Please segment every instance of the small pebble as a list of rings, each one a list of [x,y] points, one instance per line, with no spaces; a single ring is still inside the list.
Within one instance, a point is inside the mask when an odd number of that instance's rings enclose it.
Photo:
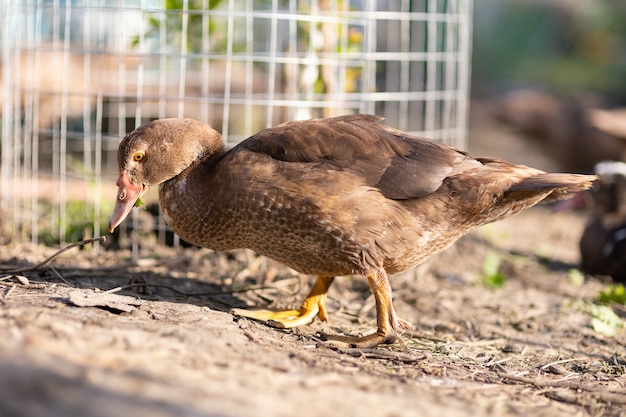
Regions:
[[[522,351],[522,347],[518,346],[519,345],[508,344],[504,346],[503,346],[501,350],[505,353],[521,353]]]
[[[560,365],[556,364],[552,365],[550,365],[546,370],[551,373],[555,374],[560,375],[566,374],[568,372],[566,368]]]
[[[26,276],[18,275],[13,276],[16,278],[19,283],[25,286],[27,286],[29,285],[29,281],[27,277]]]

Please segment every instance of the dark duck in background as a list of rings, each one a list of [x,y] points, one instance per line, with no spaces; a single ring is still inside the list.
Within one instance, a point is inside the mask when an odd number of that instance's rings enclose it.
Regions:
[[[626,163],[617,161],[606,161],[597,164],[595,170],[599,177],[590,193],[593,203],[593,209],[580,241],[580,250],[583,270],[587,273],[610,276],[617,281],[626,282]]]

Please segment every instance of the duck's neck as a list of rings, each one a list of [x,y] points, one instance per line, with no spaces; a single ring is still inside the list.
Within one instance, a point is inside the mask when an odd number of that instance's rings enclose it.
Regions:
[[[197,225],[209,223],[215,210],[219,210],[219,206],[222,200],[219,196],[220,188],[217,184],[216,178],[218,165],[225,153],[222,148],[222,152],[206,154],[194,161],[178,175],[159,185],[159,199],[164,216],[170,228],[182,238],[192,243],[207,246],[206,242],[198,240],[207,238],[209,236],[195,236],[199,231]],[[219,232],[219,224],[211,229]]]
[[[205,176],[211,173],[215,167],[223,158],[226,152],[222,143],[221,147],[208,149],[205,153],[200,154],[194,161],[177,176],[178,177],[186,178],[190,176]]]

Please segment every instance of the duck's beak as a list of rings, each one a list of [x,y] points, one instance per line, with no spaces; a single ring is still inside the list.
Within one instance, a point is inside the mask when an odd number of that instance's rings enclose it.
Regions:
[[[127,170],[122,170],[116,182],[118,189],[117,197],[115,206],[109,222],[109,232],[113,232],[116,227],[126,218],[140,196],[146,191],[148,187],[142,184],[138,185],[132,183],[128,177]]]

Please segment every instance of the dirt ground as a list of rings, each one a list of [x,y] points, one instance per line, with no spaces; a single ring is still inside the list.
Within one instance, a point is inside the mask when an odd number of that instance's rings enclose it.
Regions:
[[[611,338],[594,330],[588,307],[607,282],[600,278],[585,277],[584,281],[571,271],[578,263],[577,243],[585,221],[585,212],[554,212],[551,207],[538,207],[505,221],[479,229],[416,270],[391,277],[397,314],[414,325],[396,344],[375,349],[338,351],[326,348],[319,338],[319,332],[368,333],[375,328],[374,302],[365,280],[358,277],[337,278],[329,294],[330,323],[315,322],[295,330],[277,330],[258,322],[233,317],[227,310],[248,305],[298,306],[313,280],[245,251],[227,254],[197,249],[172,249],[144,240],[137,263],[126,250],[94,252],[92,247],[70,249],[46,266],[17,274],[0,273],[0,416],[286,416],[508,416],[625,416],[626,408],[626,331],[622,328]],[[39,263],[59,249],[5,240],[0,247],[0,263],[4,269]],[[505,284],[493,289],[480,282],[484,261],[489,255],[498,259]],[[626,318],[624,307],[612,306],[622,319]]]

